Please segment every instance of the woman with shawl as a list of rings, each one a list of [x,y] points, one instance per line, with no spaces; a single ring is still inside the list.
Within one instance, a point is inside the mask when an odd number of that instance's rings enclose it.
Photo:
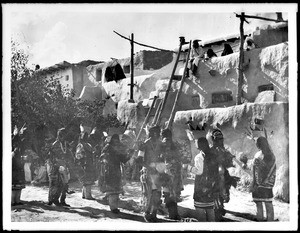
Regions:
[[[119,198],[119,193],[123,193],[122,182],[122,178],[121,165],[125,163],[130,159],[126,152],[126,148],[120,141],[118,134],[114,134],[111,138],[109,142],[106,144],[101,153],[100,160],[100,177],[99,181],[100,191],[104,193],[108,196],[108,201],[111,211],[116,214],[120,212],[118,208]]]

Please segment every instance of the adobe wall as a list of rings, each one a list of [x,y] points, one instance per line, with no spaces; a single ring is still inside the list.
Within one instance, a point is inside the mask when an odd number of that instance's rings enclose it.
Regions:
[[[264,120],[264,126],[267,131],[268,139],[269,143],[276,158],[277,172],[277,178],[274,190],[276,196],[281,198],[286,201],[289,201],[289,176],[289,136],[288,107],[288,103],[277,102],[275,103],[251,103],[234,106],[226,108],[215,108],[198,110],[184,111],[178,111],[175,116],[173,127],[173,132],[175,140],[184,141],[188,138],[186,130],[188,129],[186,122],[192,117],[195,122],[201,126],[205,123],[208,125],[205,131],[193,131],[195,139],[201,137],[205,137],[210,129],[217,125],[222,130],[224,137],[224,144],[230,148],[232,153],[235,154],[237,159],[243,154],[251,161],[255,153],[258,151],[253,141],[248,138],[245,133],[247,126],[249,129],[249,123],[255,119],[253,118],[259,118]],[[231,170],[231,174],[236,174],[242,177],[242,183],[250,177],[237,166],[236,168]],[[190,139],[192,156],[194,157],[197,153],[194,141]],[[254,136],[264,135],[264,132],[254,132]]]
[[[94,85],[89,79],[85,78],[84,78],[87,72],[85,67],[77,65],[73,65],[72,67],[73,79],[73,88],[75,92],[75,97],[79,97],[85,85],[86,86],[94,86]]]
[[[205,62],[199,61],[198,70],[195,79],[189,79],[186,83],[189,87],[185,88],[186,94],[193,95],[199,94],[200,103],[199,108],[226,107],[234,105],[236,103],[238,70],[239,58],[239,53],[235,53],[222,57],[215,57]],[[254,101],[258,94],[258,86],[272,83],[276,93],[275,100],[287,102],[288,100],[288,43],[286,42],[280,44],[263,48],[254,49],[250,51],[245,51],[244,62],[243,98],[244,96],[246,102],[254,102]],[[212,104],[212,93],[223,91],[231,91],[233,99],[228,102],[216,104]]]
[[[173,61],[173,52],[169,51],[151,51],[143,50],[138,52],[134,56],[134,77],[139,76],[152,74],[157,70],[165,66]],[[88,80],[93,83],[96,84],[100,82],[104,83],[108,82],[105,79],[105,70],[107,66],[108,62],[99,64],[91,65],[86,68],[87,72],[83,74],[84,80]],[[129,78],[131,77],[131,69],[127,70],[126,71],[125,66],[129,66],[129,69],[131,64],[130,57],[126,58],[118,59],[118,62],[121,66],[126,77]],[[101,80],[95,80],[98,78],[97,71],[102,70]]]
[[[253,36],[252,37],[255,43],[261,48],[266,47],[273,45],[274,45],[288,41],[288,28],[285,23],[275,23],[277,24],[269,25],[265,25],[258,28],[253,32]]]
[[[220,107],[228,107],[236,104],[237,78],[238,74],[237,71],[239,56],[237,52],[226,56],[214,58],[208,61],[199,63],[197,77],[191,77],[186,80],[177,107],[178,110],[185,110],[211,108]],[[245,51],[245,61],[249,61],[245,65],[243,94],[247,102],[254,102],[258,94],[258,86],[271,83],[274,85],[274,89],[276,93],[275,100],[278,101],[288,102],[288,43],[280,44],[261,49],[261,48],[250,51]],[[149,75],[136,76],[134,79],[135,84],[134,91],[134,101],[138,103],[153,97],[154,95],[158,95],[161,100],[164,96],[169,82],[169,79],[175,62],[175,58],[171,63]],[[102,93],[102,98],[110,97],[115,103],[130,99],[130,78],[126,78],[115,82],[102,83],[103,90]],[[169,119],[175,98],[181,82],[174,80],[171,87],[165,110],[162,115],[162,123]],[[212,102],[212,93],[223,91],[231,91],[233,99],[227,102],[214,104]],[[184,63],[179,63],[175,74],[181,75]],[[210,74],[209,70],[215,70],[215,76]]]
[[[142,51],[143,55],[143,69],[146,70],[155,70],[159,69],[173,61],[173,52],[169,51]]]
[[[50,78],[57,79],[58,79],[61,85],[67,88],[74,88],[75,85],[73,81],[73,74],[72,69],[70,66],[69,68],[63,69],[57,69],[56,71],[49,73],[44,76],[46,76],[45,78],[49,80]],[[66,80],[66,76],[69,76],[68,80]]]

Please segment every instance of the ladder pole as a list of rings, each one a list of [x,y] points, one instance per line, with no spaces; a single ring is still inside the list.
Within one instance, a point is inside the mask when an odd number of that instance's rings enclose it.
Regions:
[[[150,109],[149,109],[145,119],[144,120],[144,121],[141,127],[137,136],[136,140],[137,142],[139,138],[143,129],[148,122],[149,118],[150,118],[150,114],[152,110],[154,107],[156,101],[158,97],[156,96],[155,95],[152,103]]]
[[[141,133],[143,129],[147,123],[150,117],[150,114],[152,110],[154,107],[156,101],[158,97],[156,96],[154,96],[154,98],[150,108],[148,111],[146,118],[145,118],[143,123],[135,140],[135,142],[133,146],[134,152],[133,154],[129,160],[129,164],[132,165],[134,160],[137,156],[137,149],[135,148],[138,144],[138,141],[140,137]]]
[[[171,129],[172,127],[173,121],[175,116],[177,104],[185,82],[186,76],[186,71],[189,60],[187,59],[186,63],[184,67],[184,71],[182,75],[181,83],[175,98],[172,110],[170,115],[169,122],[168,120],[166,128]],[[188,57],[190,56],[191,46],[191,41],[192,43],[191,39],[189,45]]]
[[[240,18],[240,39],[239,58],[239,63],[238,67],[239,67],[238,71],[237,84],[236,105],[238,105],[242,103],[243,91],[242,93],[243,79],[243,72],[244,54],[244,50],[243,46],[244,42],[244,32],[243,25],[245,20],[244,13],[243,11]]]
[[[162,100],[161,100],[158,106],[154,117],[152,123],[152,125],[155,125],[157,123],[158,115],[161,109],[162,105]]]
[[[130,100],[134,102],[133,92],[134,82],[134,42],[133,44],[134,40],[134,35],[132,32],[131,37],[131,42],[130,40],[131,46],[131,66],[130,64],[131,72],[131,76],[130,91]]]
[[[161,116],[166,104],[169,92],[171,88],[171,86],[174,76],[178,63],[181,52],[182,47],[183,43],[183,39],[181,37],[180,39],[180,43],[179,50],[177,56],[176,61],[173,68],[171,75],[166,92],[164,97],[162,101],[162,104],[161,109],[158,114],[157,118],[157,122],[154,123],[160,125]]]

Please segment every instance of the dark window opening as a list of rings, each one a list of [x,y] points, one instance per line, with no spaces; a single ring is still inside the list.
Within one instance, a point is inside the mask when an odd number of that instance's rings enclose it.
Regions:
[[[130,72],[130,65],[126,65],[122,67],[124,68],[123,69],[125,74],[129,74]]]
[[[273,84],[268,84],[264,85],[258,86],[258,91],[259,93],[264,91],[273,90],[274,90],[274,88]]]
[[[199,95],[196,95],[192,96],[192,106],[195,107],[195,108],[200,106],[200,99]]]
[[[115,103],[115,106],[117,110],[118,108],[118,103]]]
[[[229,92],[225,92],[213,93],[212,96],[212,104],[221,103],[232,101],[233,101],[232,93],[230,90]]]
[[[101,81],[102,73],[102,69],[97,69],[96,72],[96,81]]]

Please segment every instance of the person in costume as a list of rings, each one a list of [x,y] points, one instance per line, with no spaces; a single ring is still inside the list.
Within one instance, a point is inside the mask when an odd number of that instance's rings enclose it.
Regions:
[[[276,175],[276,159],[272,151],[266,138],[264,137],[260,137],[256,139],[256,145],[259,150],[254,156],[253,167],[253,176],[252,189],[251,187],[253,201],[256,203],[257,211],[257,221],[263,221],[264,219],[263,205],[265,205],[267,221],[274,221],[274,208],[272,203],[273,195],[273,188],[275,183]]]
[[[128,161],[130,157],[126,152],[126,147],[120,141],[118,134],[113,134],[110,139],[107,143],[102,150],[100,158],[100,174],[99,181],[100,191],[104,193],[107,197],[111,212],[117,214],[121,211],[118,209],[119,201],[119,196],[123,191],[122,177],[122,173],[121,169],[122,165]]]

